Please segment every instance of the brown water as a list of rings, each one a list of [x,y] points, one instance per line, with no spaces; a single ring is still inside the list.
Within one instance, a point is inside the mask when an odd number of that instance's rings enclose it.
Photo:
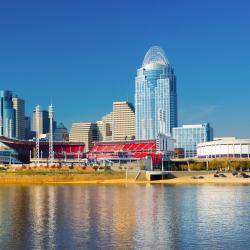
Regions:
[[[147,186],[143,185],[132,185],[124,186],[120,185],[44,186],[36,185],[32,186],[0,186],[0,249],[153,249],[249,249],[250,231],[250,187],[220,186],[184,186],[178,187],[162,185]]]

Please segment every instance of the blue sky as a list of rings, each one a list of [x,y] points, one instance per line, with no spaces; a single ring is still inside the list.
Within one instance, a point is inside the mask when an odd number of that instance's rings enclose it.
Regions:
[[[179,124],[209,122],[214,128],[216,136],[250,137],[250,117],[249,113],[250,101],[250,17],[250,1],[238,1],[166,0],[143,1],[137,0],[105,0],[78,1],[32,0],[0,0],[0,88],[12,90],[26,101],[26,110],[29,115],[37,103],[46,109],[51,99],[56,107],[56,119],[66,124],[70,128],[71,122],[84,121],[94,121],[111,111],[113,101],[129,100],[134,103],[134,78],[146,52],[153,45],[159,45],[164,49],[177,75],[178,87]]]

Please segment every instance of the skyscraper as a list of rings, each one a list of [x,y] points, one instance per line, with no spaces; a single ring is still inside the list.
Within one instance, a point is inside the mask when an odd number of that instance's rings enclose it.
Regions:
[[[40,111],[39,126],[39,132],[40,136],[42,134],[47,134],[49,131],[49,120],[48,111],[46,110],[42,110]],[[35,111],[33,111],[33,131],[37,131],[37,123],[36,125],[37,121],[36,118]]]
[[[152,46],[146,54],[141,68],[137,70],[137,75],[135,81],[135,108],[136,122],[135,120],[136,128],[136,139],[142,140],[143,139],[155,139],[160,134],[170,135],[173,127],[177,127],[177,102],[176,79],[173,68],[171,66],[163,50],[157,46]]]
[[[99,140],[109,141],[130,140],[135,138],[135,115],[134,106],[130,103],[125,101],[122,101],[118,102],[113,102],[113,111],[102,118],[102,124],[99,120],[98,126],[99,130],[100,130],[102,139]]]
[[[98,141],[98,130],[97,125],[96,123],[86,122],[81,122],[77,123],[73,123],[71,129],[69,136],[69,141],[76,142],[84,142],[85,144],[85,152],[89,151],[92,148],[93,144],[94,141]]]
[[[16,136],[16,112],[13,108],[12,97],[12,92],[10,91],[6,91],[2,90],[1,92],[0,90],[0,135],[2,135],[11,138],[15,138]]]
[[[33,135],[35,136],[35,134],[32,134],[31,129],[31,118],[29,116],[25,116],[25,139],[27,140],[32,139]]]
[[[124,102],[113,102],[113,111],[112,113],[113,117],[112,140],[118,141],[119,140],[130,140],[135,138],[135,114],[134,107],[131,103],[123,101]]]
[[[15,121],[16,131],[16,138],[22,140],[26,139],[25,138],[25,104],[24,100],[19,98],[16,96],[15,96],[12,98],[13,108],[15,111],[16,117]]]

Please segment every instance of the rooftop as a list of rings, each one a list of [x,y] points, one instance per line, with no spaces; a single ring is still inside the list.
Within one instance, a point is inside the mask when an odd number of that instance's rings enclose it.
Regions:
[[[152,46],[147,52],[144,58],[143,62],[142,67],[145,67],[149,65],[160,65],[165,66],[169,64],[169,62],[164,51],[161,47],[157,46]]]

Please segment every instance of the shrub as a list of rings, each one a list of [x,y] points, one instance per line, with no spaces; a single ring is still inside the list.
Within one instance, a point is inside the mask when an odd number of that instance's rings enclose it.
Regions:
[[[96,172],[98,168],[98,166],[93,166],[93,168]]]
[[[145,164],[141,163],[140,166],[140,170],[145,170]]]
[[[105,171],[110,171],[111,169],[111,167],[109,166],[105,166]]]
[[[189,169],[192,170],[198,171],[202,170],[206,170],[206,168],[205,164],[201,162],[196,162],[198,163],[193,163],[189,164]]]
[[[182,164],[179,166],[179,170],[183,171],[187,171],[188,169],[188,165],[184,164]]]

